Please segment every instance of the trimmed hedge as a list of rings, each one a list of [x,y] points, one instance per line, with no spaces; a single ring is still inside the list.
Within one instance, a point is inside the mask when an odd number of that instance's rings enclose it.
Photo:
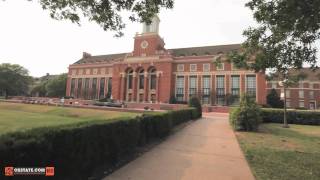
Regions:
[[[288,110],[287,113],[287,119],[289,124],[293,124],[310,125],[320,125],[320,111],[300,110]],[[269,123],[267,122],[276,123],[283,123],[283,110],[281,109],[273,109],[266,108],[262,109],[262,114],[263,122]]]
[[[93,121],[55,127],[50,127],[33,129],[25,132],[17,132],[4,135],[0,137],[0,150],[1,170],[5,166],[28,167],[55,166],[55,179],[87,179],[97,167],[101,166],[113,168],[123,157],[134,154],[137,147],[145,145],[155,139],[163,138],[169,134],[173,127],[187,121],[195,118],[195,108],[189,108],[183,110],[138,116],[134,118],[116,119],[112,121]],[[32,179],[35,177],[24,177],[28,179]]]

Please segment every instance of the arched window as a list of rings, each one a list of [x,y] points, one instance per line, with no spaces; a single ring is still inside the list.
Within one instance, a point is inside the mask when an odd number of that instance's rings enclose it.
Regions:
[[[144,71],[142,68],[139,72],[138,70],[139,76],[139,89],[144,89]]]
[[[149,70],[150,82],[150,88],[151,90],[155,90],[156,88],[156,69],[153,68]]]
[[[131,69],[132,70],[128,70],[127,73],[127,89],[132,89],[133,81],[133,70]]]

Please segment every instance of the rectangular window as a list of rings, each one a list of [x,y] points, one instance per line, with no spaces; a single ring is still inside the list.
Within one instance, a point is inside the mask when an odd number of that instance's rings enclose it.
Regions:
[[[112,78],[109,78],[108,83],[107,89],[107,93],[106,97],[109,98],[111,98],[112,92]]]
[[[88,78],[86,78],[84,84],[84,97],[85,99],[89,99],[89,83],[90,79]]]
[[[210,72],[210,64],[208,63],[204,64],[203,65],[203,72]]]
[[[133,74],[131,73],[132,74],[128,74],[128,89],[132,89],[133,81]]]
[[[203,76],[202,81],[202,97],[203,95],[202,99],[202,103],[205,104],[210,104],[210,80],[211,80],[210,76]]]
[[[216,67],[216,70],[224,70],[224,63],[218,63]]]
[[[300,108],[304,108],[305,106],[304,105],[304,101],[299,101],[299,106]]]
[[[93,78],[92,81],[92,91],[91,98],[93,99],[97,99],[97,78]]]
[[[310,99],[314,99],[314,91],[309,91],[309,97]]]
[[[155,90],[156,88],[156,76],[157,75],[153,74],[149,77],[151,78],[150,81],[150,89]]]
[[[177,77],[176,88],[176,97],[177,101],[182,102],[184,99],[184,76],[179,76]]]
[[[178,64],[177,67],[177,71],[179,72],[183,72],[184,70],[184,64]]]
[[[80,77],[78,80],[77,96],[77,98],[83,98],[82,95],[82,80]]]
[[[253,98],[256,98],[256,76],[254,75],[247,75],[246,78],[246,93]]]
[[[139,76],[139,89],[144,89],[144,75],[142,72]]]
[[[277,83],[276,82],[272,82],[271,86],[272,84],[272,89],[276,89],[277,87]]]
[[[304,98],[304,90],[299,90],[299,98]]]
[[[189,97],[195,96],[196,95],[197,87],[197,76],[190,76],[189,79]]]
[[[74,97],[75,93],[75,80],[76,79],[72,78],[71,83],[71,89],[70,96],[73,97]]]
[[[240,91],[240,76],[238,75],[232,75],[231,78],[231,102],[229,103],[233,104],[237,104],[239,103]]]
[[[190,64],[190,72],[196,72],[197,70],[197,64]]]
[[[217,75],[219,76],[216,76],[216,94],[217,104],[220,105],[224,105],[225,101],[225,76],[221,75]]]
[[[105,78],[101,78],[100,80],[100,84],[99,97],[100,95],[99,99],[103,99],[104,97],[105,82]]]

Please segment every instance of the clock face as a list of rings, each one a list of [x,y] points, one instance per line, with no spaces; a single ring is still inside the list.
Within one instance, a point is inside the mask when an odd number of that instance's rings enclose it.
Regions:
[[[141,44],[141,48],[144,49],[146,49],[148,46],[149,45],[147,41],[144,40]]]

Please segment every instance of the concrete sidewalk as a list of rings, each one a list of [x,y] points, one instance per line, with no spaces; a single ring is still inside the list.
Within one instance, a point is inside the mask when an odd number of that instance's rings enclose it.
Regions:
[[[203,119],[194,122],[168,138],[168,139],[140,157],[103,179],[105,180],[230,180],[250,180],[254,179],[242,152],[241,151],[235,136],[228,122],[228,116],[225,114],[212,113],[205,114]]]

